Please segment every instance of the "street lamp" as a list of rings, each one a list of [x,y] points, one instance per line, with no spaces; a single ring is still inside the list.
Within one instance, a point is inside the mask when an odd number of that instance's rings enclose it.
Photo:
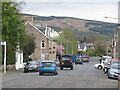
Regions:
[[[105,16],[105,18],[116,19],[120,19],[120,18],[110,17]]]
[[[3,45],[4,45],[4,73],[6,73],[6,41],[1,41],[0,44]]]

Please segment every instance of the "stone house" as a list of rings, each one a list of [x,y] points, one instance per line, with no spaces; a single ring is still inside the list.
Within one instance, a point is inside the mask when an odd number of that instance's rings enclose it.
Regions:
[[[116,34],[115,34],[112,39],[112,54],[111,52],[112,58],[114,58],[115,60],[116,56],[116,49],[117,45],[116,47],[117,42],[117,38]]]
[[[116,31],[116,43],[117,41],[116,46],[116,58],[119,59],[120,59],[120,27],[118,27]]]
[[[38,26],[30,23],[26,23],[25,28],[26,26],[26,33],[29,35],[33,35],[35,38],[36,48],[33,54],[29,56],[34,60],[55,60],[56,58],[56,47],[55,49],[56,45],[56,41],[52,40],[54,39],[49,36],[49,33],[50,35],[49,30],[47,26]]]
[[[113,36],[112,43],[112,57],[115,59],[120,59],[120,27],[117,28],[115,33],[117,33]]]
[[[89,49],[94,49],[95,47],[93,43],[80,43],[78,40],[78,51],[83,51],[84,52]]]

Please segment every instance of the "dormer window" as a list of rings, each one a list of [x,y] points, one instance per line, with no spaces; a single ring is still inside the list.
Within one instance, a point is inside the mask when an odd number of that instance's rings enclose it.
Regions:
[[[42,41],[41,44],[41,48],[44,49],[45,47],[45,41]]]

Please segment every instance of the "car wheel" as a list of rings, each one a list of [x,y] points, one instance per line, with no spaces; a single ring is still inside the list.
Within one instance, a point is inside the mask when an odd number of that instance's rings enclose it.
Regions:
[[[77,65],[77,63],[74,64]]]
[[[100,66],[99,64],[98,69],[101,70],[102,68],[101,64]]]
[[[81,65],[83,64],[82,62]]]
[[[28,70],[24,69],[24,73],[28,73]]]
[[[104,69],[104,70],[105,75],[108,71],[107,69]]]
[[[63,67],[60,67],[60,70],[63,70]]]
[[[44,74],[40,72],[39,73],[40,76]]]
[[[71,70],[73,70],[73,67],[71,67]]]
[[[58,75],[58,72],[55,72],[54,75]]]
[[[113,79],[109,76],[108,74],[108,78],[111,79]]]
[[[58,72],[56,72],[56,75],[58,75]]]

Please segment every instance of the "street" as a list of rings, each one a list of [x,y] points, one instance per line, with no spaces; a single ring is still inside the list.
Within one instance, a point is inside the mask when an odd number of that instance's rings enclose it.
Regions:
[[[43,76],[39,76],[38,72],[34,72],[24,73],[22,72],[12,75],[3,76],[3,83],[2,81],[3,88],[117,88],[118,86],[118,81],[116,80],[108,79],[107,75],[101,70],[95,69],[94,66],[97,63],[99,63],[99,58],[91,58],[91,60],[88,64],[88,62],[84,62],[83,65],[79,64],[75,65],[74,63],[74,69],[72,70],[65,68],[67,69],[60,70],[59,68],[58,75],[55,76],[49,73],[50,74],[46,74]]]

